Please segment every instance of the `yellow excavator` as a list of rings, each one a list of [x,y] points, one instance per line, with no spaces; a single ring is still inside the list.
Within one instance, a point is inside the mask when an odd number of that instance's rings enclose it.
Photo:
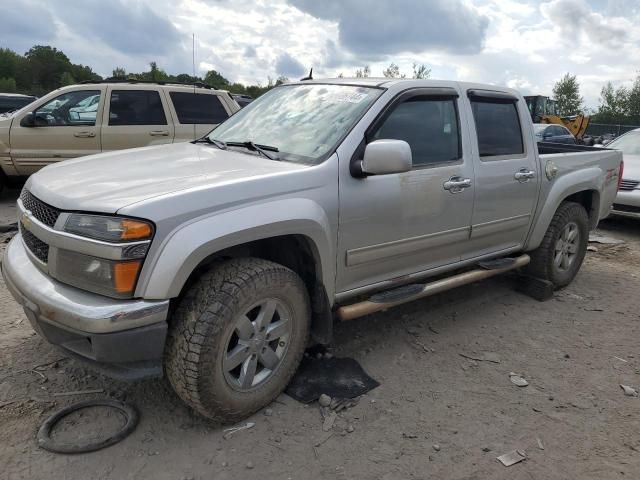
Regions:
[[[538,95],[534,96],[526,96],[524,97],[534,123],[538,123],[557,124],[566,127],[579,141],[583,141],[590,119],[588,116],[582,114],[569,116],[561,116],[558,114],[557,103],[556,101],[545,96]]]

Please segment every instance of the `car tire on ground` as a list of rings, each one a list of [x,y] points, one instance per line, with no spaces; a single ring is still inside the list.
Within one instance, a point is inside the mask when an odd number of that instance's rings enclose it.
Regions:
[[[171,319],[166,351],[165,368],[168,379],[178,396],[201,415],[222,423],[237,422],[272,402],[287,386],[302,359],[309,335],[311,312],[307,290],[301,278],[293,271],[274,262],[254,258],[230,259],[216,264],[193,283],[180,302]]]
[[[1,197],[7,181],[5,174],[0,169],[0,197]]]
[[[589,229],[589,219],[585,209],[581,204],[566,201],[561,204],[555,214],[540,246],[530,254],[531,262],[525,269],[525,273],[552,282],[556,289],[563,288],[572,282],[580,268],[585,256],[588,243]]]

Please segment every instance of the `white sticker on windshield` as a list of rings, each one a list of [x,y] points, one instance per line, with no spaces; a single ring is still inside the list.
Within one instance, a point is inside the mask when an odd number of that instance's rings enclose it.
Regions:
[[[350,93],[348,94],[341,94],[335,97],[335,102],[348,103],[359,103],[369,95],[366,93]]]

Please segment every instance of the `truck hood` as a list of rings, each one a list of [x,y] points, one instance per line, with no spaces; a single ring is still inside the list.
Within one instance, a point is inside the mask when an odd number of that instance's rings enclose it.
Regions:
[[[26,186],[31,193],[45,202],[60,209],[106,213],[115,213],[121,208],[147,199],[188,189],[234,183],[265,176],[270,176],[307,168],[303,165],[282,161],[274,161],[249,153],[219,149],[214,146],[205,144],[180,143],[171,145],[154,146],[93,155],[48,166],[31,177]]]

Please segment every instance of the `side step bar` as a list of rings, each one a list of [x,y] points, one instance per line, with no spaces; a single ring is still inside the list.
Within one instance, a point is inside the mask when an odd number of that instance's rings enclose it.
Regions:
[[[492,264],[492,262],[481,263],[479,268],[428,283],[422,284],[411,284],[371,296],[368,300],[349,305],[342,306],[337,309],[337,316],[342,321],[350,320],[422,298],[426,297],[461,286],[498,275],[508,271],[523,267],[530,263],[530,255],[524,254],[505,262]]]

